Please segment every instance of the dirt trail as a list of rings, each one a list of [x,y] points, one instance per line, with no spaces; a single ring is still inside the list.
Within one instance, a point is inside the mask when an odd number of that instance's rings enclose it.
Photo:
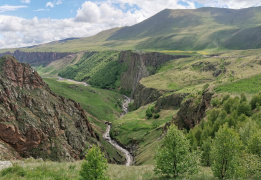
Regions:
[[[84,82],[75,81],[70,79],[67,79],[60,77],[59,76],[57,81],[68,81],[74,84],[81,84],[85,86],[88,86],[88,84]]]

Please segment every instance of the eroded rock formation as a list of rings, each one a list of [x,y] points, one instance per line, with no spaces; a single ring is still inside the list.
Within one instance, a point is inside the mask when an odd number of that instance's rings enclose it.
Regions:
[[[27,157],[31,156],[36,157],[40,157],[44,159],[61,160],[65,160],[80,159],[87,143],[96,142],[98,138],[87,118],[84,111],[78,103],[72,100],[66,99],[53,93],[40,77],[37,72],[32,69],[28,64],[20,64],[13,56],[5,56],[0,59],[0,140],[10,146],[23,157]]]

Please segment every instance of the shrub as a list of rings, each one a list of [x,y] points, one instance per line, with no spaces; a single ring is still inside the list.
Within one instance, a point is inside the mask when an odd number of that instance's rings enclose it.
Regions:
[[[160,114],[158,113],[154,115],[154,119],[158,119],[160,116]]]
[[[174,125],[172,125],[168,130],[167,134],[164,138],[163,147],[161,147],[155,157],[156,161],[155,173],[159,173],[164,174],[170,176],[177,177],[185,173],[194,174],[198,171],[197,160],[196,156],[192,153],[190,151],[190,147],[189,142],[185,137],[183,133]]]
[[[211,101],[211,105],[214,107],[218,107],[220,104],[220,100],[217,98],[213,98]]]
[[[100,148],[95,145],[93,145],[93,147],[89,149],[85,157],[85,159],[81,167],[80,174],[81,180],[102,180],[107,179],[105,175],[105,170],[107,169],[108,165],[107,166],[107,161],[104,156],[105,155],[101,152]]]
[[[253,108],[251,109],[255,109],[256,107],[261,105],[261,95],[257,95],[253,96],[253,97],[250,102],[251,107]]]
[[[154,108],[155,107],[149,107],[146,111],[146,117],[149,119],[153,116]]]
[[[241,102],[238,106],[237,111],[239,117],[241,114],[245,114],[247,116],[251,116],[252,112],[251,111],[251,107],[248,103],[244,102],[242,104]]]

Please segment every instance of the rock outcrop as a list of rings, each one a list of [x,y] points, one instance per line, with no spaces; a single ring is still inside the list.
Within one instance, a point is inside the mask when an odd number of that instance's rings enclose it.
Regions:
[[[156,102],[155,107],[155,111],[158,112],[161,110],[177,109],[180,108],[182,102],[184,98],[188,95],[190,94],[186,93],[172,93],[172,94],[161,96],[163,97],[158,98],[158,100]]]
[[[166,91],[162,91],[152,88],[148,88],[143,85],[139,83],[135,91],[134,98],[133,109],[136,109],[140,107],[155,101],[161,96],[166,93]]]
[[[155,74],[156,71],[160,66],[168,61],[180,58],[188,57],[186,56],[176,56],[155,52],[145,53],[129,51],[122,51],[119,56],[119,62],[124,63],[127,65],[127,69],[121,76],[121,88],[122,88],[131,92],[131,94],[132,98],[137,91],[138,93],[138,89],[136,92],[136,88],[138,87],[139,83],[140,80],[145,77]]]
[[[175,117],[173,117],[174,123],[181,129],[185,128],[186,129],[190,129],[200,123],[200,122],[203,118],[205,114],[206,109],[210,106],[210,102],[212,98],[213,94],[214,93],[207,91],[209,90],[205,90],[202,94],[201,96],[194,98],[196,97],[189,98],[182,103],[180,109]]]
[[[25,157],[33,156],[34,158],[40,157],[44,159],[59,160],[67,160],[80,159],[82,156],[87,143],[96,143],[98,138],[87,118],[84,111],[78,103],[72,100],[66,99],[53,93],[40,77],[37,72],[32,69],[28,64],[19,63],[13,56],[5,56],[0,59],[0,140],[16,151],[20,156]]]
[[[13,52],[8,52],[0,54],[0,57],[4,55],[13,55],[19,62],[24,63],[28,63],[33,66],[37,66],[41,65],[45,66],[56,60],[61,59],[69,55],[71,55],[74,53],[69,53],[51,52],[26,52],[17,50],[12,53]]]
[[[128,92],[130,92],[130,96],[134,99],[134,108],[137,108],[143,105],[145,105],[154,101],[167,91],[163,91],[151,88],[148,88],[139,83],[142,78],[155,74],[158,68],[165,63],[171,60],[187,57],[189,56],[176,56],[155,52],[146,53],[129,51],[122,51],[119,56],[119,62],[123,63],[127,66],[127,70],[121,75],[121,88]]]

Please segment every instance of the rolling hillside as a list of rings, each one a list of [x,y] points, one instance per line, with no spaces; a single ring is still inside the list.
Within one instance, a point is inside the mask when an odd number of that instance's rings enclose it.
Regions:
[[[251,8],[235,10],[231,9],[213,8],[204,8],[185,10],[172,10],[168,9],[164,10],[144,21],[135,25],[129,27],[117,28],[112,29],[101,32],[94,36],[85,38],[62,41],[58,41],[32,47],[28,48],[22,48],[21,51],[28,51],[32,52],[37,51],[76,52],[90,50],[94,50],[98,51],[115,49],[120,50],[132,49],[149,50],[202,50],[209,49],[213,50],[236,49],[255,49],[261,47],[261,40],[259,34],[261,26],[261,7],[253,7]]]

